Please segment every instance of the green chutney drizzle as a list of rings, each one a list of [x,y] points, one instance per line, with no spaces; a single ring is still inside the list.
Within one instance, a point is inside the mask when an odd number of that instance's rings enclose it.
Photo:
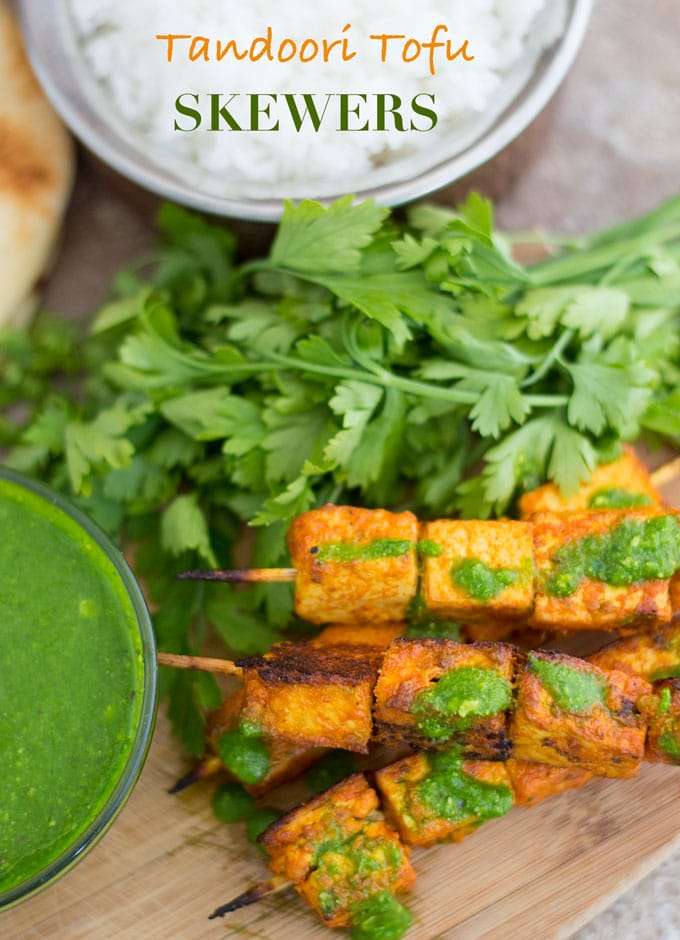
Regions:
[[[319,892],[319,902],[325,916],[331,917],[337,908],[346,904],[347,894],[360,892],[367,882],[376,883],[376,873],[381,873],[381,879],[387,890],[393,883],[403,864],[403,853],[399,847],[382,838],[368,835],[362,830],[350,835],[341,830],[329,831],[328,838],[316,844],[313,862],[313,877],[319,885],[326,885],[330,887]],[[337,889],[331,886],[337,881]]]
[[[414,542],[407,540],[385,538],[362,544],[347,542],[325,543],[311,550],[316,560],[323,563],[334,562],[343,562],[366,561],[398,557],[405,555],[414,548]]]
[[[411,925],[413,921],[413,915],[388,891],[381,891],[355,905],[352,910],[352,927],[349,933],[353,940],[399,940]]]
[[[470,727],[475,718],[495,715],[509,708],[512,703],[512,684],[494,670],[464,666],[444,673],[434,686],[419,693],[409,711],[415,716],[418,728],[427,736],[434,739],[449,737],[457,731]]]
[[[84,529],[54,504],[15,482],[0,479],[0,622],[2,626],[3,667],[0,682],[0,737],[3,745],[0,766],[0,891],[19,885],[61,856],[81,835],[101,811],[121,775],[133,745],[143,699],[143,656],[133,604],[111,560]]]
[[[513,804],[513,793],[509,787],[499,784],[491,784],[477,779],[465,773],[463,769],[463,759],[455,753],[442,752],[428,755],[431,771],[418,785],[418,795],[422,802],[438,815],[453,822],[462,822],[474,817],[482,821],[503,816],[510,810]]]
[[[262,736],[250,733],[242,728],[224,732],[220,737],[217,744],[217,749],[220,757],[227,768],[239,781],[248,785],[254,785],[264,779],[271,769],[271,757]]]
[[[442,545],[430,539],[423,539],[418,542],[416,546],[417,552],[421,555],[427,557],[438,557],[442,555],[443,551]]]
[[[659,697],[658,712],[660,714],[664,714],[669,712],[671,707],[672,697],[670,688],[666,687],[661,692]]]
[[[670,578],[680,567],[680,523],[675,516],[665,515],[642,520],[625,520],[605,534],[588,536],[569,542],[553,556],[551,568],[545,573],[545,586],[548,594],[559,597],[566,597],[574,594],[584,579],[590,579],[616,586],[625,586],[640,582]]]
[[[530,654],[528,658],[529,668],[536,674],[559,708],[574,713],[580,713],[588,710],[599,704],[607,708],[607,698],[609,686],[605,679],[594,673],[574,668],[562,662],[555,662],[538,658]]]
[[[677,734],[670,730],[664,731],[659,740],[659,746],[662,751],[679,762],[680,760],[680,739]]]
[[[622,488],[613,487],[599,489],[592,494],[588,504],[589,508],[596,509],[615,509],[638,508],[647,506],[651,504],[651,499],[649,495],[645,493],[636,492]]]
[[[520,578],[520,571],[516,569],[500,568],[494,568],[479,559],[473,558],[466,558],[453,565],[450,574],[453,584],[474,599],[482,603],[487,603],[496,598],[505,588],[516,585]]]

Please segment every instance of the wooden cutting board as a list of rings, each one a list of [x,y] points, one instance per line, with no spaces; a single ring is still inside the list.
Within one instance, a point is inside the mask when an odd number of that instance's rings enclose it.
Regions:
[[[471,940],[487,937],[497,940],[554,940],[568,936],[679,845],[680,770],[661,766],[646,766],[638,777],[631,781],[601,780],[530,809],[515,808],[507,817],[488,824],[464,843],[413,852],[419,880],[409,905],[417,918],[407,940],[441,937]],[[225,826],[214,820],[209,803],[211,788],[206,782],[177,797],[165,791],[186,767],[176,743],[171,740],[165,718],[160,716],[149,758],[140,781],[122,814],[100,844],[75,869],[46,891],[0,917],[2,940],[170,940],[218,940],[240,936],[271,939],[332,937],[296,897],[281,896],[215,922],[206,918],[214,908],[266,874],[260,852],[247,842],[241,825]]]
[[[532,808],[515,808],[505,818],[491,822],[462,844],[415,851],[413,857],[420,878],[409,904],[416,918],[407,940],[454,938],[458,940],[559,940],[568,936],[663,860],[680,842],[680,768],[646,765],[635,780],[598,780]],[[161,713],[143,774],[125,809],[101,843],[75,869],[41,894],[0,916],[0,934],[4,940],[222,940],[243,937],[283,940],[332,936],[294,896],[282,895],[217,921],[206,919],[215,907],[267,875],[260,852],[247,842],[242,825],[227,826],[215,821],[209,804],[213,785],[205,782],[176,797],[165,791],[188,767],[179,747],[171,738],[165,717]],[[680,486],[665,493],[674,505],[680,505]]]

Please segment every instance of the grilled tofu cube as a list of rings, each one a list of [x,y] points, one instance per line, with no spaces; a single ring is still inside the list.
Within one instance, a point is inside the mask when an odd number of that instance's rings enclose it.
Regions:
[[[600,629],[651,629],[670,622],[669,577],[648,577],[647,571],[656,571],[656,559],[650,555],[660,541],[667,542],[677,536],[673,529],[679,525],[673,517],[653,509],[622,512],[610,510],[561,514],[539,513],[533,517],[534,553],[537,569],[535,607],[529,622],[534,628],[559,630]]]
[[[533,607],[534,583],[532,531],[529,523],[515,521],[439,520],[423,525],[422,541],[431,548],[422,561],[422,592],[426,607],[433,615],[462,619],[466,621],[497,619],[521,620],[527,617]]]
[[[615,670],[641,676],[652,682],[667,677],[680,676],[680,622],[674,621],[669,625],[649,634],[641,634],[616,640],[590,656],[589,661],[605,670]]]
[[[245,789],[254,796],[258,797],[290,780],[295,779],[320,759],[326,753],[326,749],[316,748],[272,736],[244,736],[239,730],[240,717],[244,701],[244,690],[241,688],[225,699],[220,707],[208,716],[207,727],[208,748],[220,766],[225,767],[229,775],[240,782]],[[243,779],[244,768],[249,779]],[[257,753],[257,762],[253,761],[252,756]],[[230,765],[225,764],[225,756]],[[259,779],[253,780],[259,773]]]
[[[621,457],[616,460],[596,467],[589,480],[581,485],[573,495],[565,497],[554,484],[547,484],[525,494],[519,500],[520,517],[525,519],[537,512],[568,512],[591,509],[620,509],[644,506],[662,507],[663,503],[659,493],[652,485],[649,472],[631,447],[626,447]]]
[[[238,662],[243,670],[245,696],[239,725],[245,733],[262,734],[294,742],[299,745],[337,748],[366,753],[372,730],[372,708],[373,690],[382,653],[374,647],[356,645],[315,647],[305,643],[281,643],[263,656],[247,658]]]
[[[398,830],[401,838],[407,845],[426,846],[445,841],[458,842],[473,832],[486,820],[504,815],[513,806],[513,796],[509,777],[503,762],[465,761],[449,753],[431,754],[421,752],[383,768],[376,773],[376,784],[382,796],[387,818]]]
[[[645,756],[646,760],[652,763],[680,764],[680,679],[675,678],[662,681],[654,685],[654,694],[644,700],[644,710],[647,716],[648,728]]]
[[[350,623],[360,621],[398,621],[404,619],[409,603],[415,598],[418,577],[416,551],[419,525],[416,517],[410,512],[399,513],[342,506],[328,506],[302,514],[292,522],[288,535],[288,543],[293,565],[297,570],[295,607],[299,616],[314,623]]]
[[[575,788],[581,787],[593,778],[592,773],[577,766],[557,767],[511,758],[505,764],[513,789],[515,806],[532,806],[550,797]]]
[[[267,829],[259,839],[270,857],[270,868],[274,873],[285,875],[329,927],[351,926],[355,905],[382,891],[395,892],[409,890],[415,882],[415,875],[408,858],[409,850],[379,814],[377,794],[362,774],[354,774],[286,815]]]
[[[378,739],[390,744],[403,744],[426,749],[441,749],[456,744],[461,745],[467,758],[502,760],[507,756],[509,748],[506,710],[512,706],[513,648],[502,644],[483,644],[467,645],[443,639],[397,639],[390,645],[383,660],[375,690],[374,714]]]
[[[595,774],[614,777],[630,777],[637,773],[644,755],[646,722],[638,707],[638,700],[651,692],[651,685],[642,678],[615,671],[607,672],[582,660],[562,654],[536,651],[529,654],[525,665],[519,674],[516,706],[510,722],[510,734],[515,758],[560,766],[576,765]]]
[[[406,627],[403,623],[357,623],[353,624],[336,624],[326,627],[310,641],[311,645],[319,647],[336,646],[368,646],[380,650],[385,650],[394,639],[404,634]]]

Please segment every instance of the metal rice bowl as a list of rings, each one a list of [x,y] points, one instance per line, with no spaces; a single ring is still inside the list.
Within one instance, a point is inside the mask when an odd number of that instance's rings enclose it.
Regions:
[[[492,121],[481,119],[464,133],[444,137],[441,146],[396,159],[357,180],[350,180],[342,191],[319,187],[318,183],[273,184],[268,188],[252,185],[250,193],[241,179],[225,186],[225,178],[220,178],[221,193],[211,189],[209,175],[197,168],[195,176],[177,162],[173,164],[161,150],[156,153],[146,138],[130,133],[107,108],[105,92],[88,69],[80,51],[66,3],[46,3],[42,0],[19,0],[25,42],[31,63],[44,89],[65,122],[89,150],[124,177],[162,197],[214,215],[254,221],[277,221],[281,216],[284,198],[315,198],[326,205],[350,189],[359,200],[373,198],[381,204],[391,206],[406,203],[455,182],[487,162],[513,141],[543,110],[567,74],[582,43],[595,0],[568,0],[567,24],[561,36],[539,59],[512,99]]]

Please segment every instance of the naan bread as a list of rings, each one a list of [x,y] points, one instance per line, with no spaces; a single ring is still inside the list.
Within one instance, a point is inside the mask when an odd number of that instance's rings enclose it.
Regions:
[[[74,148],[70,137],[47,100],[32,72],[26,58],[17,21],[5,0],[0,1],[0,325],[23,325],[35,307],[36,285],[50,260],[71,187],[74,170]]]

